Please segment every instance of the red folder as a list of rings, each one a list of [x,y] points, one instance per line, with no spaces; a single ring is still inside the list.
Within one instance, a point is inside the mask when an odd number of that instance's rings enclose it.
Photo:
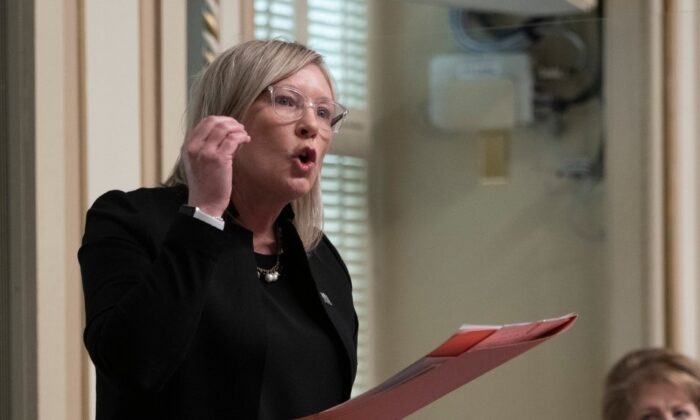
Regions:
[[[326,419],[363,420],[368,418],[397,419],[403,418],[496,367],[570,328],[577,318],[577,314],[569,314],[562,317],[532,322],[494,326],[482,326],[464,325],[451,337],[437,348],[376,387],[346,402],[303,419]]]

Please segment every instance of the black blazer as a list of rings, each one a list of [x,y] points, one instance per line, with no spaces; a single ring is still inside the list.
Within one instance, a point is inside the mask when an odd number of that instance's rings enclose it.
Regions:
[[[187,199],[186,187],[138,189],[129,193],[111,191],[99,198],[88,212],[83,243],[78,255],[82,273],[86,310],[85,344],[97,370],[97,419],[218,419],[257,418],[262,374],[266,351],[265,313],[261,304],[263,290],[257,275],[252,243],[252,233],[230,222],[222,232],[189,216],[179,214],[178,209]],[[347,368],[343,373],[344,393],[348,399],[356,371],[357,320],[352,301],[350,278],[344,263],[326,237],[312,253],[306,254],[291,221],[292,215],[289,206],[278,221],[282,227],[285,252],[299,261],[315,285],[321,305],[334,328],[333,335],[346,351]],[[322,302],[321,292],[332,301],[332,306]]]

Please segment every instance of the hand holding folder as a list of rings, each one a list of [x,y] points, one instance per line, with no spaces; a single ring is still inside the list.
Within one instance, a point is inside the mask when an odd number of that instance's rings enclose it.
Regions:
[[[533,322],[492,326],[464,325],[451,337],[434,350],[374,388],[346,402],[316,414],[303,418],[308,420],[337,419],[349,420],[373,418],[390,419],[403,418],[490,370],[496,367],[570,328],[577,318],[577,314],[569,314],[561,317]]]

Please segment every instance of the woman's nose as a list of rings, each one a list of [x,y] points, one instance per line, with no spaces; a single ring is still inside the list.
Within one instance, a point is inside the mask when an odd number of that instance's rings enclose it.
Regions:
[[[297,134],[301,137],[307,138],[308,137],[314,137],[318,133],[319,127],[319,123],[316,117],[316,111],[314,106],[308,105],[304,110],[301,118],[298,122],[297,127]]]

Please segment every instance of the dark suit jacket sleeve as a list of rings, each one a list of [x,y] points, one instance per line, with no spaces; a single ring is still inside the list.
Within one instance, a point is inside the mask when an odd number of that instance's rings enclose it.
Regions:
[[[88,350],[98,370],[115,385],[128,387],[143,392],[157,391],[175,371],[184,358],[198,325],[213,267],[218,259],[232,243],[226,240],[226,233],[188,216],[177,214],[178,203],[174,203],[165,209],[149,195],[112,191],[99,198],[88,212],[85,233],[79,254],[86,306],[86,326],[84,339]]]

